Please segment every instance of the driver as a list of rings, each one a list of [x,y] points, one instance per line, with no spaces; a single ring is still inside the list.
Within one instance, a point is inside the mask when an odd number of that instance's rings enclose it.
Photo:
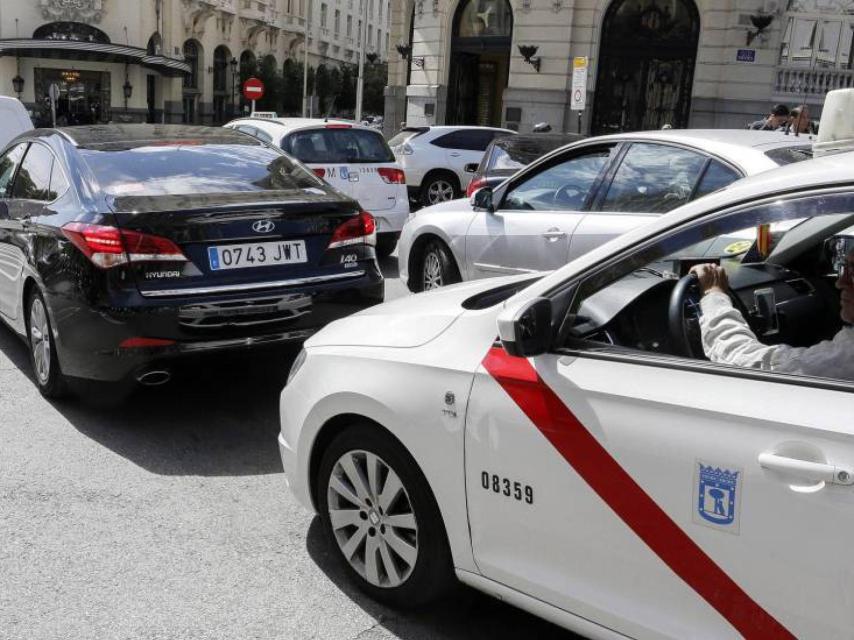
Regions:
[[[763,370],[825,377],[854,381],[854,319],[854,249],[847,256],[836,284],[841,293],[840,309],[843,322],[848,323],[831,341],[825,341],[808,348],[797,348],[786,345],[765,345],[758,340],[739,311],[734,308],[727,293],[729,287],[727,275],[723,268],[713,264],[696,265],[691,271],[697,275],[703,296],[701,302],[702,315],[700,323],[704,352],[714,362]]]

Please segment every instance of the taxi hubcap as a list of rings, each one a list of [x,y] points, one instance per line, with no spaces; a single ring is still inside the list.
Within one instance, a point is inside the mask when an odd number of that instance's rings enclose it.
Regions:
[[[36,298],[33,302],[30,312],[30,330],[31,348],[33,357],[35,372],[40,383],[45,384],[48,380],[50,375],[51,347],[50,335],[46,311],[40,298]]]
[[[351,451],[344,454],[335,464],[330,476],[327,494],[330,522],[337,543],[346,560],[355,571],[372,585],[385,588],[397,587],[405,582],[413,571],[418,555],[418,530],[416,520],[409,497],[399,477],[390,466],[377,455],[364,451]]]
[[[425,257],[423,271],[423,289],[428,290],[435,289],[443,286],[443,280],[440,259],[435,251],[429,251]]]
[[[428,198],[431,204],[452,200],[454,194],[452,185],[448,182],[443,180],[439,180],[432,183],[428,189]]]

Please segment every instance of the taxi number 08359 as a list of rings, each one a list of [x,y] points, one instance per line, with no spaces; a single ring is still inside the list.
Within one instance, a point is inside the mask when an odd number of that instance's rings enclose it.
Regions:
[[[208,252],[211,270],[215,271],[228,269],[270,266],[282,264],[305,263],[307,258],[305,243],[302,239],[297,241],[282,241],[208,247]]]
[[[481,484],[483,489],[502,495],[506,497],[511,497],[521,502],[523,501],[527,504],[533,504],[534,499],[533,488],[516,481],[483,471],[481,474]]]

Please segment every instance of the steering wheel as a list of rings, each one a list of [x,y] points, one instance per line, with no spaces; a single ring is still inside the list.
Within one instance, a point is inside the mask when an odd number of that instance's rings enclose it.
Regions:
[[[696,359],[705,359],[702,344],[699,321],[700,315],[700,299],[702,295],[700,290],[698,277],[691,273],[678,280],[671,293],[668,310],[668,324],[670,336],[674,347],[678,354]]]
[[[695,359],[706,359],[703,347],[700,326],[700,301],[702,294],[699,285],[699,279],[695,274],[691,273],[679,279],[671,293],[668,310],[668,325],[670,337],[674,347],[678,354]],[[729,290],[728,295],[735,309],[739,311],[748,323],[752,330],[755,330],[750,313],[741,300],[733,291]]]
[[[560,203],[576,207],[580,206],[583,202],[578,202],[579,198],[583,199],[586,189],[576,184],[569,183],[563,185],[556,190],[553,196],[554,203],[558,204]]]

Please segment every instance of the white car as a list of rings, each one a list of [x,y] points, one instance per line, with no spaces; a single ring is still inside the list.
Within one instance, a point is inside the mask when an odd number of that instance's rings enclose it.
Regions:
[[[477,193],[481,206],[463,199],[416,211],[405,225],[398,245],[400,276],[412,291],[422,291],[462,280],[556,269],[613,237],[652,220],[682,204],[712,192],[740,178],[811,157],[811,139],[772,132],[712,130],[671,130],[594,137],[562,148],[527,166],[496,188]]]
[[[337,190],[358,201],[362,208],[373,215],[377,224],[377,254],[383,258],[394,250],[401,230],[410,212],[405,176],[381,133],[370,127],[343,120],[318,119],[250,117],[231,121],[226,126],[254,136],[281,149],[302,162]]]
[[[432,126],[428,127],[406,127],[388,142],[406,175],[410,198],[418,201],[423,206],[429,206],[455,199],[464,194],[472,175],[466,171],[466,166],[480,162],[488,146],[495,138],[516,134],[511,130],[486,127],[464,126]]]
[[[544,277],[527,275],[464,283],[381,305],[329,325],[306,342],[281,396],[280,452],[289,488],[304,506],[317,512],[337,556],[352,580],[374,598],[397,605],[420,605],[441,595],[455,579],[592,639],[780,638],[850,640],[854,622],[851,534],[854,524],[854,380],[783,373],[708,362],[698,341],[692,276],[683,276],[695,262],[719,259],[729,272],[733,299],[763,341],[807,346],[842,332],[840,304],[854,317],[854,263],[833,274],[840,249],[836,234],[854,224],[854,152],[752,176],[623,235]],[[732,241],[766,222],[787,230],[766,260],[759,241]]]
[[[22,102],[16,98],[8,96],[0,96],[0,149],[4,148],[6,144],[18,135],[22,133],[33,129],[33,125],[30,117]]]

